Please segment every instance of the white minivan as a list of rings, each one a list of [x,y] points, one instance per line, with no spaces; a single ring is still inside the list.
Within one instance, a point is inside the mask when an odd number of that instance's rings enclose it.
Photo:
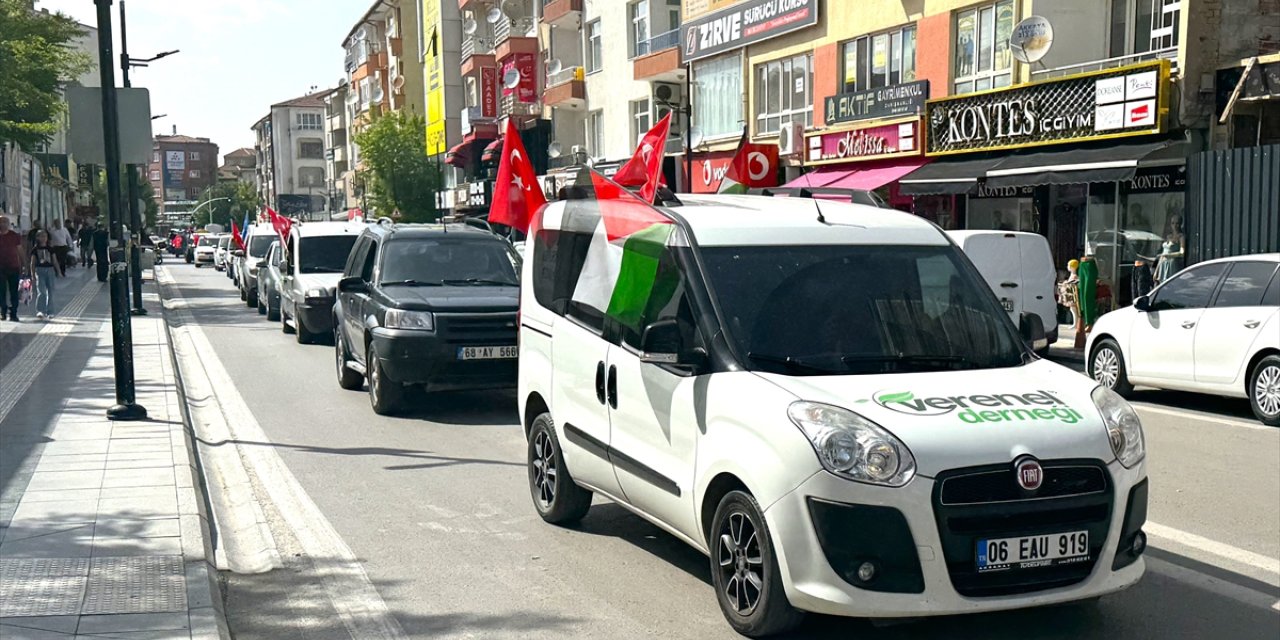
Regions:
[[[977,268],[1010,317],[1017,322],[1023,312],[1039,315],[1047,333],[1045,344],[1034,346],[1041,353],[1057,340],[1058,326],[1055,290],[1057,279],[1056,271],[1047,238],[1037,233],[982,230],[947,231]]]
[[[584,518],[596,493],[611,499],[706,554],[721,611],[735,631],[754,637],[794,628],[806,611],[869,618],[926,616],[1021,608],[1088,599],[1128,588],[1143,576],[1147,493],[1143,431],[1136,413],[1117,393],[1032,353],[1026,343],[1044,334],[1031,313],[1016,327],[964,253],[937,227],[912,215],[852,204],[759,196],[681,196],[683,204],[655,208],[634,199],[589,199],[546,205],[528,238],[523,268],[518,390],[532,502],[542,519],[565,524]]]

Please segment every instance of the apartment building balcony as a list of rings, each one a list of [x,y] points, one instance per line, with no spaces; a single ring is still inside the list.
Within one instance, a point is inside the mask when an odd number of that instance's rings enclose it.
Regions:
[[[547,0],[544,5],[542,19],[543,23],[552,27],[569,28],[578,28],[581,24],[581,20],[583,8],[583,0]]]
[[[513,116],[536,116],[541,114],[541,106],[538,102],[528,103],[517,102],[513,96],[505,96],[501,98],[499,108],[499,117],[502,118]]]
[[[399,58],[403,56],[403,46],[402,39],[399,37],[388,38],[388,47],[392,56]]]
[[[633,79],[646,81],[681,82],[685,79],[685,68],[681,65],[679,47],[679,29],[660,34],[637,44],[637,56],[633,58]]]
[[[502,19],[493,25],[493,32],[497,59],[502,60],[516,53],[539,53],[537,38],[536,24],[533,19],[528,17],[516,19]]]
[[[476,54],[469,57],[464,57],[461,64],[461,75],[465,77],[479,72],[480,69],[488,67],[497,67],[496,58],[491,52],[484,54]]]
[[[540,52],[538,41],[536,37],[528,36],[530,37],[509,37],[498,42],[495,51],[497,61],[502,61],[516,54],[523,53],[538,55]]]
[[[573,67],[548,76],[548,85],[543,94],[543,101],[546,106],[564,109],[577,110],[583,110],[587,107],[585,82],[583,78],[583,69],[579,67]]]

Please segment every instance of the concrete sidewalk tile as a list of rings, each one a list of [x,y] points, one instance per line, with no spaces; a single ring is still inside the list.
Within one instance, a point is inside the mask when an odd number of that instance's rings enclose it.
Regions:
[[[191,640],[218,640],[222,637],[219,630],[217,611],[212,607],[193,607],[189,611]]]
[[[15,525],[27,520],[41,521],[83,522],[94,518],[98,510],[100,500],[67,500],[65,501],[35,502],[20,502],[10,525]]]
[[[170,450],[170,443],[168,437],[148,437],[150,438],[127,439],[113,439],[109,441],[108,454],[125,453],[162,452]]]
[[[77,532],[83,535],[94,536],[95,522],[68,523],[62,522],[27,522],[12,524],[6,528],[6,533],[3,539],[4,543],[19,541],[67,532]]]
[[[111,519],[103,518],[98,521],[95,530],[95,537],[109,538],[128,537],[138,538],[149,537],[175,537],[181,535],[182,530],[177,517],[166,519]]]
[[[148,486],[174,486],[176,482],[172,466],[164,466],[162,467],[126,469],[112,469],[105,471],[102,481],[102,488],[108,488]]]
[[[183,514],[179,519],[184,558],[188,561],[204,561],[206,557],[206,550],[204,542],[204,533],[207,523],[203,515]]]
[[[86,558],[0,558],[0,618],[13,617],[71,615],[79,614],[88,578],[90,560]]]
[[[36,472],[32,475],[27,487],[26,491],[39,491],[69,489],[100,488],[106,470],[60,471],[43,472],[37,467]]]
[[[79,458],[79,456],[57,456],[43,459],[39,465],[39,470],[48,472],[102,470],[106,467],[106,458],[104,454],[100,460],[94,460],[92,456],[88,456],[83,459],[72,461],[62,461],[63,458]]]
[[[178,536],[172,537],[122,537],[114,538],[106,537],[93,539],[91,544],[93,557],[160,556],[182,555],[182,543]]]
[[[168,453],[164,453],[154,457],[126,459],[115,459],[109,460],[106,464],[106,470],[122,470],[145,469],[171,468],[173,461],[172,455]]]
[[[173,485],[156,485],[154,486],[120,487],[107,487],[102,489],[99,496],[100,499],[130,498],[163,498],[173,494],[176,490]]]
[[[66,455],[87,454],[107,454],[110,440],[103,439],[101,440],[78,440],[56,441],[46,444],[41,457]]]
[[[146,631],[189,630],[190,626],[188,611],[177,612],[101,615],[88,615],[81,617],[78,632],[82,635],[88,634],[121,633]]]
[[[60,616],[22,617],[7,617],[0,620],[0,627],[10,627],[31,629],[73,634],[78,624],[78,616],[74,615]],[[4,634],[0,632],[0,638],[8,638]]]
[[[47,435],[56,441],[64,442],[69,441],[106,439],[112,437],[112,430],[110,425],[86,424],[65,423],[60,421]]]
[[[21,501],[28,502],[42,502],[68,500],[95,500],[99,498],[100,489],[94,488],[68,489],[27,491],[21,495]]]
[[[191,640],[192,636],[188,630],[178,630],[136,631],[116,633],[97,633],[90,635],[76,635],[75,640],[101,640],[105,639],[128,640]]]
[[[66,558],[91,557],[94,545],[94,536],[92,530],[87,528],[76,528],[68,530],[16,540],[6,538],[0,545],[0,558]]]
[[[171,494],[167,496],[147,497],[135,497],[100,499],[97,506],[97,513],[99,518],[149,519],[160,518],[176,518],[179,512],[176,496]],[[23,509],[20,504],[19,510]]]
[[[4,624],[0,624],[0,637],[4,640],[74,640],[76,636],[59,632],[13,626]],[[0,618],[0,620],[6,620],[6,618]]]

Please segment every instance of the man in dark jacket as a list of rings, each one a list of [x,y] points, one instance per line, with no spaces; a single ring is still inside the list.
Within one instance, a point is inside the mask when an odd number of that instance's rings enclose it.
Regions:
[[[95,257],[97,264],[97,277],[100,282],[106,282],[108,278],[108,270],[109,262],[108,253],[109,235],[106,229],[99,226],[93,231],[93,245]]]
[[[86,222],[78,231],[77,237],[80,253],[81,266],[85,267],[94,266],[94,259],[92,249],[93,243],[94,227]]]

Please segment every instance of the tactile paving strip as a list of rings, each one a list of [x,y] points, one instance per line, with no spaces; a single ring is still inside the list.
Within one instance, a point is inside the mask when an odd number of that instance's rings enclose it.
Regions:
[[[72,615],[80,613],[89,570],[89,558],[42,558],[38,559],[0,559],[0,617]]]
[[[141,557],[95,557],[90,568],[85,600],[82,614],[97,614],[154,613],[187,610],[187,603],[184,570],[181,556],[145,556]]]

